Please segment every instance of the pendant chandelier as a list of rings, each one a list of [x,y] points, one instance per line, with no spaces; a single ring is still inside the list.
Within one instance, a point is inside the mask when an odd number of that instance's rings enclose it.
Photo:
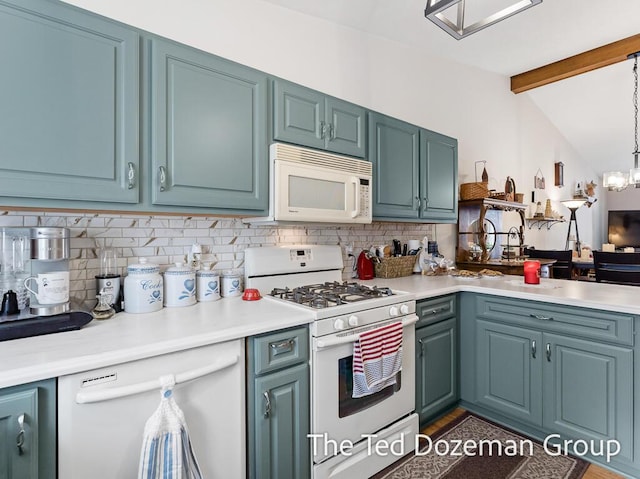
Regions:
[[[518,0],[513,4],[501,10],[471,24],[465,26],[465,0],[428,0],[425,10],[425,17],[457,40],[461,39],[520,12],[538,4],[542,3],[542,0]],[[447,10],[457,6],[455,22],[446,17]],[[487,0],[473,0],[477,3],[481,4]]]
[[[615,171],[603,173],[603,186],[610,191],[622,191],[630,185],[640,189],[640,170],[638,162],[639,153],[638,142],[638,73],[637,69],[638,63],[638,56],[640,56],[640,51],[628,56],[628,58],[634,58],[633,75],[634,73],[634,89],[633,100],[635,123],[635,149],[633,153],[634,157],[634,167],[627,172]]]

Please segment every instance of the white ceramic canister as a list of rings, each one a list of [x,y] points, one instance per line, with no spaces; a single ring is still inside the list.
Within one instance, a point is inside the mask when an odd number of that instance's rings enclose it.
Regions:
[[[240,296],[242,292],[242,286],[241,275],[233,271],[225,271],[221,278],[221,295],[224,297],[231,297]]]
[[[175,266],[168,268],[164,274],[164,305],[167,307],[179,307],[192,305],[196,303],[196,279],[195,272],[192,268],[181,263],[175,263]]]
[[[140,263],[127,266],[127,275],[124,280],[124,310],[128,313],[145,313],[157,311],[163,308],[163,279],[159,272],[159,266],[147,262],[146,258],[140,258]]]
[[[203,302],[214,301],[220,299],[220,278],[217,272],[209,270],[198,270],[196,273],[196,289],[197,301]]]

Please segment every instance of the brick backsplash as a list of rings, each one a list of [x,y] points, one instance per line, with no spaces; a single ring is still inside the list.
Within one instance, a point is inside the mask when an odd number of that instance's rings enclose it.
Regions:
[[[71,256],[70,265],[72,298],[89,305],[95,301],[95,275],[99,274],[97,254],[100,247],[113,247],[116,251],[121,274],[126,274],[126,265],[137,263],[140,257],[146,257],[149,261],[165,266],[175,262],[184,262],[193,244],[198,242],[203,248],[203,261],[211,262],[214,270],[224,271],[231,269],[243,272],[245,247],[284,244],[326,244],[343,246],[345,266],[342,277],[346,280],[352,277],[353,259],[347,258],[344,247],[352,244],[355,255],[372,245],[390,244],[392,239],[397,238],[403,243],[410,239],[422,239],[425,235],[432,239],[435,225],[407,223],[377,222],[367,225],[307,224],[280,226],[248,225],[236,218],[173,216],[121,215],[90,213],[31,212],[19,211],[0,211],[0,227],[25,228],[40,226],[69,227],[71,236]]]

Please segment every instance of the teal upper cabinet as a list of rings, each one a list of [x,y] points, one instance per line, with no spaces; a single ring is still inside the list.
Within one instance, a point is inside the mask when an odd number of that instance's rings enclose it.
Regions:
[[[390,117],[375,113],[370,113],[368,120],[369,159],[372,163],[373,169],[373,217],[392,219],[418,219],[419,205],[419,128],[415,126]]]
[[[457,140],[371,111],[369,115],[369,158],[374,168],[373,211],[374,218],[386,220],[427,221],[431,222],[454,223],[457,219]]]
[[[363,158],[365,154],[365,109],[358,106],[301,86],[281,80],[273,80],[273,139],[305,146]]]
[[[5,197],[138,203],[139,199],[138,177],[139,173],[139,102],[138,35],[134,30],[59,2],[36,0],[0,1],[0,57],[3,61],[0,81],[0,195]]]
[[[420,133],[420,217],[436,221],[456,223],[457,219],[458,191],[457,158],[457,140],[444,135],[422,129]]]
[[[165,205],[214,208],[220,212],[249,213],[267,212],[268,206],[267,85],[267,78],[265,74],[180,44],[154,37],[146,44],[150,53],[151,72],[149,76],[151,85],[150,112],[152,183],[152,204]]]

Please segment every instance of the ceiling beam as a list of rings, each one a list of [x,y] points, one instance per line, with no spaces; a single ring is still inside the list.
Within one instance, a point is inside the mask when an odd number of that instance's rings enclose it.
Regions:
[[[517,94],[564,79],[594,70],[603,67],[626,60],[628,56],[640,51],[640,33],[636,35],[590,50],[541,67],[511,77],[511,91]]]

